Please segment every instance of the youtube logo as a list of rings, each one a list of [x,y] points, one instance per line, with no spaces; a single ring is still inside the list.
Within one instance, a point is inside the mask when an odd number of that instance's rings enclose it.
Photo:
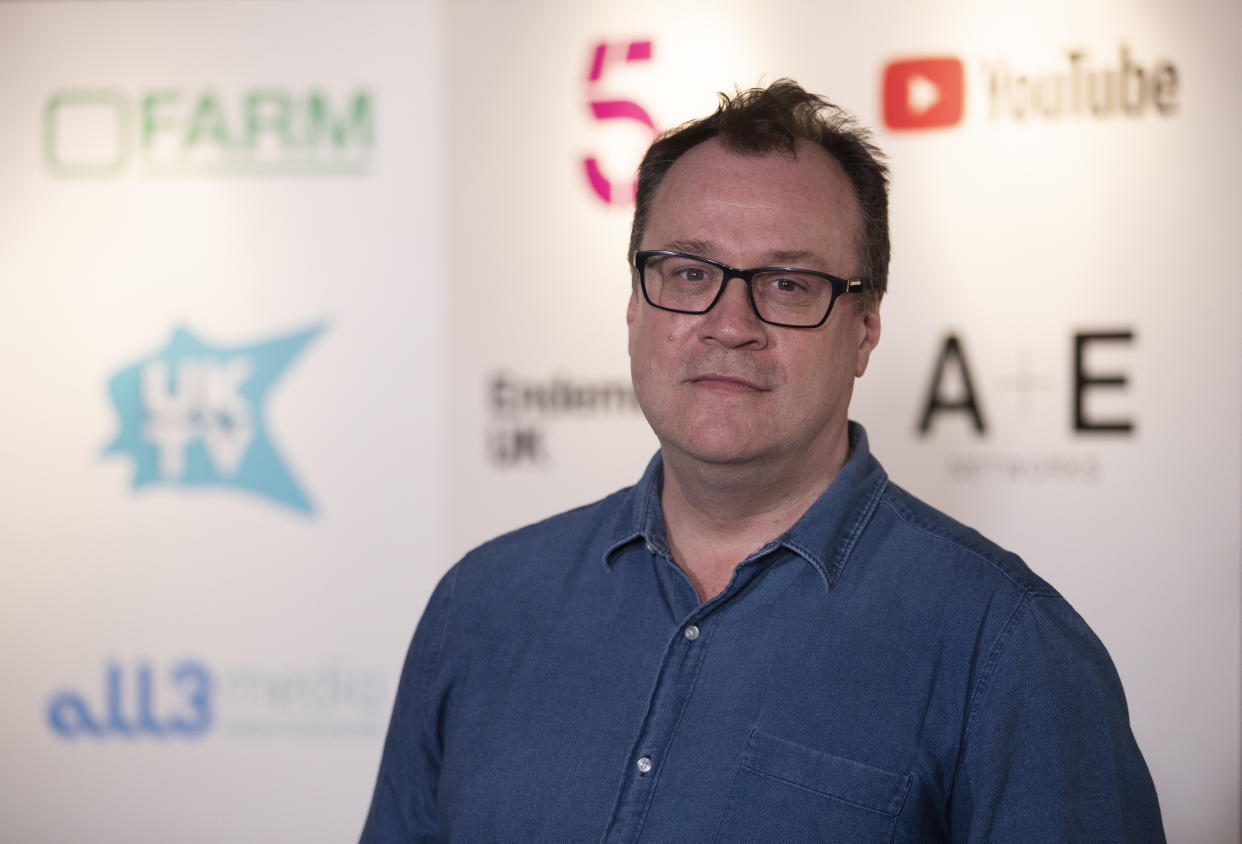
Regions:
[[[885,67],[883,81],[883,113],[885,125],[893,130],[916,130],[947,127],[960,123],[963,113],[964,91],[964,75],[962,62],[954,57],[931,57],[893,61]]]

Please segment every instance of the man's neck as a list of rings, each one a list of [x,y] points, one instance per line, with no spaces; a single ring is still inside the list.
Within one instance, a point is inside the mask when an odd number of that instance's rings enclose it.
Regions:
[[[819,455],[811,455],[780,465],[762,461],[738,464],[706,464],[680,452],[664,450],[664,478],[661,501],[670,551],[704,602],[725,588],[737,564],[791,527],[830,485],[849,455],[848,437],[844,430],[838,442]]]

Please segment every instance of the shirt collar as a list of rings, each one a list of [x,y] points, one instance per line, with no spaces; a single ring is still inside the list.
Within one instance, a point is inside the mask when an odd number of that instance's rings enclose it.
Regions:
[[[828,488],[788,530],[753,556],[765,554],[777,547],[784,547],[806,560],[820,573],[827,589],[831,589],[839,578],[859,536],[877,506],[888,481],[886,473],[880,464],[870,453],[867,435],[862,426],[851,421],[848,427],[850,456]],[[611,566],[621,548],[641,539],[662,553],[668,553],[665,525],[659,500],[663,476],[662,456],[658,451],[648,464],[640,481],[630,489],[621,504],[603,556],[604,566]]]
[[[617,551],[635,541],[644,540],[650,545],[664,552],[668,552],[665,527],[659,498],[662,486],[663,468],[661,451],[657,451],[648,464],[639,482],[627,491],[618,510],[610,540],[605,549],[603,556],[604,566],[611,567]]]

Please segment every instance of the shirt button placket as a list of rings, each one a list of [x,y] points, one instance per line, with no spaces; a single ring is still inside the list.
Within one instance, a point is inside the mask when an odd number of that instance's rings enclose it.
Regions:
[[[640,835],[658,775],[657,762],[664,764],[658,753],[667,748],[675,734],[679,713],[683,712],[703,660],[703,631],[696,624],[688,624],[680,628],[680,643],[675,639],[666,656],[654,689],[648,712],[638,735],[635,750],[639,754],[632,762],[632,767],[624,782],[603,840],[604,844],[615,842],[634,842]]]

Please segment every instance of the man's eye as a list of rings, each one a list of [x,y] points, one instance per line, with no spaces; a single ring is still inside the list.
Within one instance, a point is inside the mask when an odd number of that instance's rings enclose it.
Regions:
[[[773,278],[770,284],[772,291],[783,294],[796,294],[806,292],[808,286],[795,277],[790,277],[786,276]]]
[[[693,264],[676,266],[672,268],[671,277],[682,283],[693,284],[701,284],[711,281],[712,276],[709,268],[701,265]]]

